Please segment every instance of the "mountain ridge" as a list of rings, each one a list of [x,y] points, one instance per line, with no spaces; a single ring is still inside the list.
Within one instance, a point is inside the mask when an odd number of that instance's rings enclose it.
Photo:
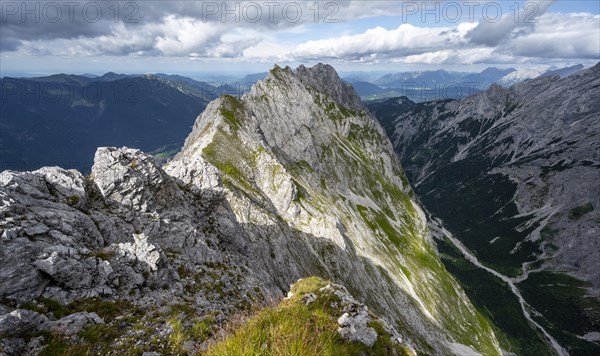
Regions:
[[[240,100],[230,97],[212,103],[198,121],[183,150],[167,167],[168,172],[183,171],[183,180],[190,180],[188,167],[197,159],[184,152],[203,152],[210,163],[229,173],[223,183],[246,192],[243,196],[257,196],[252,193],[253,180],[265,191],[260,171],[272,171],[273,168],[258,169],[231,158],[256,155],[259,150],[257,162],[272,160],[271,155],[284,166],[283,176],[291,174],[292,180],[283,191],[266,189],[267,195],[276,194],[270,200],[275,206],[266,201],[266,208],[278,211],[299,230],[319,236],[324,231],[336,238],[340,246],[359,245],[356,234],[359,224],[366,224],[358,230],[365,236],[389,230],[383,236],[394,239],[396,235],[390,231],[397,223],[378,212],[380,208],[372,200],[378,201],[383,209],[405,209],[406,205],[423,220],[423,213],[411,203],[396,205],[400,201],[391,199],[386,176],[393,178],[392,184],[404,188],[406,192],[394,191],[398,198],[407,200],[411,190],[397,163],[390,144],[379,125],[367,114],[346,109],[338,103],[350,104],[357,109],[362,106],[356,94],[339,92],[350,89],[346,84],[329,76],[335,73],[329,66],[316,66],[312,75],[302,66],[295,73],[289,68],[276,67],[264,81],[260,82]],[[330,214],[341,208],[336,219],[322,227],[305,220],[302,216],[319,215],[323,208],[332,210]],[[363,140],[381,153],[363,152],[351,142],[353,136]],[[424,227],[402,227],[404,233],[418,240],[423,239]],[[320,88],[334,94],[335,101],[323,96],[312,87],[314,78],[327,78],[326,83],[316,82]],[[294,119],[283,126],[284,120],[270,121],[272,117],[287,117],[287,110],[295,112]],[[216,122],[206,113],[220,110],[223,117]],[[408,293],[415,293],[417,286],[404,277],[402,283],[408,283]],[[354,173],[339,170],[355,160]],[[345,218],[355,222],[352,230],[343,227]],[[373,171],[367,174],[366,167],[378,167],[383,170],[382,175]],[[314,197],[314,204],[305,205],[302,196]],[[375,176],[375,181],[369,183],[362,180],[369,174]],[[299,196],[300,206],[289,202],[294,195]],[[345,192],[343,196],[329,195],[326,191]],[[365,187],[369,189],[361,193],[349,187]],[[344,202],[348,199],[360,202],[348,207]],[[356,283],[347,280],[345,284],[350,289]],[[419,291],[419,296],[412,294],[417,300],[426,296]],[[286,105],[280,105],[281,97],[287,101]],[[222,130],[217,127],[226,122],[226,127]],[[420,278],[413,270],[411,278]],[[234,117],[244,117],[242,121],[233,120]],[[399,215],[410,219],[405,211]],[[391,257],[387,253],[377,259]],[[425,253],[434,258],[434,253],[429,251]],[[429,289],[428,294],[440,293]],[[307,109],[304,105],[315,102]],[[324,112],[329,118],[321,119]],[[256,141],[264,143],[256,147]],[[242,201],[236,204],[248,206]],[[247,103],[251,104],[251,109],[246,108]],[[356,169],[363,173],[356,175]],[[368,194],[366,199],[360,194]],[[290,96],[290,89],[295,95]]]
[[[389,140],[378,122],[368,113],[351,87],[341,81],[331,66],[321,65],[311,68],[275,68],[240,99],[226,95],[210,103],[196,121],[180,153],[162,169],[150,157],[135,149],[98,148],[91,176],[49,167],[32,173],[3,172],[1,178],[3,251],[10,251],[10,269],[3,269],[3,297],[34,301],[41,295],[67,304],[89,295],[125,299],[146,311],[142,321],[156,325],[150,318],[161,305],[193,305],[198,310],[189,317],[177,314],[178,323],[196,322],[201,315],[215,309],[223,319],[246,307],[249,299],[261,305],[282,297],[291,282],[314,274],[343,283],[354,295],[387,320],[417,352],[447,354],[457,347],[489,354],[501,354],[491,323],[481,316],[439,260],[427,228],[425,215],[416,202]],[[25,284],[25,274],[35,279],[44,289]],[[24,216],[19,221],[8,218],[15,215]],[[35,212],[38,206],[44,207],[39,216]]]

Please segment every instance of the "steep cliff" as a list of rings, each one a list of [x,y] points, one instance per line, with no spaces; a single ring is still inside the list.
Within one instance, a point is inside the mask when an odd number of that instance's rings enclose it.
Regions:
[[[444,225],[485,265],[504,275],[516,285],[529,305],[535,320],[544,326],[570,352],[583,354],[600,350],[597,333],[600,328],[600,266],[599,213],[600,197],[600,64],[564,78],[556,76],[538,78],[506,89],[494,84],[486,91],[459,101],[446,100],[417,104],[405,98],[397,98],[368,106],[386,129],[420,199],[428,210],[443,221]],[[516,323],[506,318],[509,306],[489,297],[501,293],[500,289],[488,288],[499,281],[485,282],[486,277],[455,266],[450,269],[461,278],[471,297],[497,321],[504,319],[504,329],[514,337],[523,338],[521,346],[526,348],[536,336],[528,337]],[[456,254],[443,240],[439,248],[448,253],[450,265]],[[517,303],[513,303],[518,315],[521,309]]]

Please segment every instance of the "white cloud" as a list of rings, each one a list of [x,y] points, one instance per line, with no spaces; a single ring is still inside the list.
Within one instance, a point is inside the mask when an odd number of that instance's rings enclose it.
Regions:
[[[156,26],[149,32],[153,32],[154,42],[154,47],[160,51],[163,55],[172,56],[177,56],[186,55],[192,52],[196,52],[217,36],[220,32],[218,27],[213,24],[204,23],[200,20],[185,17],[183,18],[177,18],[173,15],[169,15],[164,19],[162,23]]]
[[[494,50],[489,48],[473,48],[471,49],[458,49],[437,51],[408,56],[404,58],[400,58],[399,61],[412,64],[470,64],[486,62],[511,62],[505,58],[504,60],[499,60],[494,53]]]
[[[495,46],[508,39],[517,37],[523,34],[531,31],[537,21],[538,17],[542,16],[554,1],[534,1],[528,0],[523,6],[518,13],[513,11],[505,13],[497,22],[489,20],[488,21],[482,20],[467,36],[473,43],[490,46]]]
[[[457,47],[465,44],[464,35],[477,24],[464,23],[452,28],[448,27],[435,28],[419,27],[408,24],[402,24],[398,28],[390,30],[380,27],[370,29],[361,34],[341,36],[341,37],[310,41],[300,44],[289,55],[293,57],[306,58],[330,58],[356,60],[372,57],[391,57],[404,56],[422,53],[438,48],[448,48]]]
[[[540,17],[531,32],[502,43],[498,48],[499,51],[512,53],[519,56],[547,58],[577,58],[600,59],[600,16],[588,14],[569,14],[547,13]]]
[[[145,32],[149,29],[164,30],[164,42],[159,43],[168,52],[174,52],[175,45],[194,46],[195,39],[189,38],[190,34],[200,37],[205,36],[201,31],[211,32],[215,29],[222,33],[242,29],[257,30],[267,33],[273,31],[307,31],[301,26],[319,23],[338,23],[389,12],[391,8],[400,6],[392,2],[374,2],[367,5],[362,1],[337,1],[312,2],[292,0],[272,1],[188,1],[184,0],[162,1],[134,1],[130,2],[92,1],[87,0],[71,3],[53,2],[52,9],[59,8],[61,16],[55,17],[46,16],[45,4],[41,2],[27,6],[28,9],[39,9],[26,16],[24,21],[22,11],[25,7],[16,0],[2,7],[0,51],[16,51],[22,45],[43,41],[90,39],[112,39],[116,22],[129,32]],[[83,9],[92,4],[93,14],[101,14],[92,21]],[[183,27],[175,29],[171,26],[175,22]],[[176,29],[176,38],[171,37]]]
[[[404,24],[395,29],[388,30],[381,27],[376,27],[359,34],[342,36],[304,42],[295,47],[287,56],[295,60],[334,59],[352,62],[398,62],[416,64],[461,64],[486,63],[519,63],[553,59],[579,59],[600,60],[600,16],[587,13],[571,14],[545,13],[526,26],[526,30],[517,24],[508,26],[502,21],[495,24],[487,23],[483,26],[479,23],[463,23],[453,27],[420,27]],[[482,31],[482,28],[488,29],[496,44],[491,45],[473,40],[473,34]],[[495,31],[494,26],[498,26],[503,31]],[[508,28],[508,33],[497,35]]]
[[[59,24],[36,27],[16,21],[3,23],[0,47],[22,56],[100,57],[105,56],[156,57],[188,58],[194,60],[214,58],[230,58],[242,62],[274,62],[327,61],[373,63],[446,64],[550,62],[557,59],[580,60],[598,60],[600,55],[600,16],[587,13],[574,14],[546,13],[550,2],[528,1],[539,8],[529,24],[523,17],[514,22],[513,13],[507,13],[497,22],[482,21],[473,23],[448,24],[444,27],[406,24],[393,28],[378,26],[357,33],[347,34],[348,29],[354,30],[359,22],[361,27],[372,20],[354,20],[376,16],[388,16],[392,20],[385,23],[401,23],[402,2],[379,1],[375,2],[351,1],[333,3],[334,7],[325,8],[326,3],[318,2],[319,10],[315,25],[315,10],[313,2],[301,2],[303,15],[297,23],[287,21],[281,10],[288,1],[280,2],[271,19],[268,15],[267,8],[263,6],[263,16],[255,23],[242,20],[238,23],[221,22],[219,14],[209,17],[207,22],[203,21],[201,3],[175,1],[171,2],[141,2],[139,16],[141,21],[136,24],[108,21],[98,24],[69,24]],[[331,15],[345,25],[323,24],[326,16]],[[331,29],[340,30],[332,36]],[[251,2],[240,2],[241,7]]]
[[[288,52],[290,48],[279,43],[272,41],[262,41],[243,50],[243,58],[247,60],[254,60],[264,62],[283,62],[288,61],[289,58],[283,55]]]
[[[159,22],[142,25],[133,31],[121,23],[113,24],[111,33],[91,38],[83,37],[72,39],[43,40],[26,42],[22,48],[25,53],[37,53],[42,50],[47,54],[62,56],[133,55],[137,56],[198,57],[230,57],[241,56],[245,48],[252,46],[259,42],[260,38],[248,37],[244,38],[234,35],[228,35],[227,29],[223,24],[206,23],[200,20],[188,17],[177,17],[173,15],[168,15]]]

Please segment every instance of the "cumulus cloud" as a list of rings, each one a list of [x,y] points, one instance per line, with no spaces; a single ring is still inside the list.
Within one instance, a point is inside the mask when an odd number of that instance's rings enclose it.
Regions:
[[[574,58],[600,59],[600,15],[583,14],[568,14],[548,13],[539,17],[531,32],[503,43],[498,47],[497,52],[511,53],[518,56],[546,58]]]
[[[111,55],[121,56],[126,55],[142,56],[207,57],[232,57],[241,56],[244,49],[256,44],[259,40],[258,38],[246,38],[242,40],[227,35],[225,25],[206,23],[198,19],[187,17],[177,17],[173,15],[169,15],[155,23],[151,23],[140,26],[134,31],[122,23],[112,24],[110,33],[89,38],[83,37],[72,39],[59,39],[52,41],[44,40],[28,41],[23,44],[23,50],[28,53],[38,53],[42,50],[48,53],[61,56],[88,56]]]
[[[300,44],[291,52],[289,56],[309,59],[322,58],[332,58],[353,60],[377,57],[389,57],[406,56],[426,52],[438,48],[455,48],[465,44],[464,36],[475,24],[464,23],[452,28],[447,27],[435,28],[418,27],[408,24],[403,24],[391,31],[381,27],[370,29],[360,34],[343,36],[341,37],[310,41]]]
[[[177,18],[172,15],[168,15],[161,24],[153,27],[154,47],[165,55],[186,55],[192,52],[198,53],[201,49],[212,41],[216,41],[221,31],[218,27],[189,17]]]
[[[150,27],[163,26],[166,32],[161,46],[169,47],[169,52],[176,52],[170,47],[180,41],[184,46],[196,40],[187,38],[173,41],[170,31],[169,19],[176,19],[190,35],[201,37],[205,36],[199,30],[213,32],[209,25],[221,31],[221,35],[240,28],[261,30],[265,32],[295,28],[304,24],[321,23],[335,23],[381,14],[385,8],[389,12],[390,3],[375,2],[366,7],[363,1],[319,2],[293,1],[289,0],[273,1],[141,1],[122,2],[100,1],[49,2],[19,0],[21,1],[3,1],[0,11],[1,17],[1,34],[0,51],[14,51],[30,42],[59,40],[96,39],[104,40],[123,33],[114,32],[117,24],[131,32],[147,31]],[[179,36],[189,36],[180,30]]]
[[[423,53],[415,55],[411,55],[403,58],[399,58],[400,61],[411,64],[472,64],[489,62],[490,63],[509,63],[515,60],[513,56],[502,56],[502,58],[498,58],[498,55],[494,53],[494,50],[489,48],[472,48],[470,49],[461,49],[443,50]]]
[[[3,51],[15,51],[21,46],[22,42],[19,40],[13,37],[4,37],[0,35],[0,52]]]
[[[531,32],[540,15],[541,17],[554,1],[526,1],[522,9],[517,12],[514,11],[503,14],[499,20],[486,19],[482,19],[478,25],[469,32],[467,36],[473,43],[490,46],[495,46],[508,39],[518,37]]]
[[[91,38],[109,34],[111,30],[111,24],[118,23],[124,23],[125,19],[129,13],[111,11],[110,7],[114,4],[110,2],[86,1],[57,2],[27,1],[3,1],[0,5],[0,17],[1,37],[5,39],[18,40],[21,44],[29,41],[62,39]],[[0,47],[0,50],[5,51],[15,50],[16,48]],[[136,25],[133,21],[130,25]]]
[[[379,26],[359,34],[309,41],[302,43],[288,53],[288,57],[298,60],[312,60],[322,58],[330,58],[348,61],[373,62],[399,62],[417,64],[521,63],[533,58],[546,59],[600,59],[600,16],[587,13],[545,13],[536,17],[536,21],[522,25],[500,21],[496,23],[462,23],[452,27],[420,27],[404,24],[390,31]],[[476,35],[485,28],[487,32],[485,39]]]

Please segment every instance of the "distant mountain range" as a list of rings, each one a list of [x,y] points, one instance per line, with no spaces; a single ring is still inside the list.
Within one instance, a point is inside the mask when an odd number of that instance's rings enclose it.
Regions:
[[[240,83],[247,86],[250,85],[250,86],[261,80],[265,78],[268,74],[267,72],[262,72],[260,73],[250,74],[241,79]]]
[[[461,99],[486,89],[491,85],[496,83],[506,87],[540,76],[556,76],[564,77],[583,69],[584,65],[578,65],[559,69],[552,68],[544,72],[539,70],[509,68],[503,69],[489,67],[478,73],[449,72],[444,70],[425,71],[390,73],[373,80],[367,80],[355,73],[344,79],[352,84],[356,91],[363,100],[375,100],[393,97],[405,96],[416,102],[423,102],[441,99]]]
[[[489,67],[479,73],[470,73],[461,77],[460,79],[465,82],[482,83],[487,83],[487,87],[492,83],[497,82],[507,75],[517,70],[514,68],[500,69],[493,67]]]
[[[122,74],[110,72],[100,76],[89,74],[78,75],[61,73],[43,77],[27,78],[0,78],[0,95],[2,102],[0,128],[0,169],[31,170],[50,164],[87,171],[91,165],[95,148],[99,146],[128,146],[151,152],[165,159],[178,151],[197,114],[201,112],[209,101],[226,94],[239,96],[248,91],[258,81],[265,78],[267,73],[249,74],[237,81],[225,83],[210,83],[175,74]],[[391,97],[405,96],[416,102],[422,102],[441,99],[460,99],[479,92],[494,83],[508,85],[539,76],[565,76],[582,69],[582,65],[563,68],[552,68],[545,72],[509,69],[488,68],[479,73],[461,73],[442,70],[384,74],[379,76],[351,72],[346,80],[364,101],[374,101]]]
[[[408,83],[415,83],[426,86],[428,88],[432,88],[438,85],[450,82],[456,79],[456,76],[449,73],[449,72],[439,69],[441,70],[398,73],[388,74],[377,80],[374,84],[387,88],[401,88]]]
[[[559,76],[563,78],[581,70],[585,67],[581,64],[579,64],[574,66],[562,68],[557,68],[551,69],[541,74],[540,77],[555,76]]]
[[[195,92],[197,96],[199,96],[209,101],[222,95],[234,95],[239,96],[245,91],[237,83],[215,85],[202,81],[198,81],[191,78],[179,75],[173,75],[161,73],[157,73],[155,76],[164,80],[168,80],[172,83],[176,83],[176,85],[187,84],[185,88],[181,87],[182,90]]]
[[[98,77],[60,74],[36,78],[0,78],[0,96],[2,103],[0,110],[0,169],[33,170],[43,166],[58,165],[68,168],[75,168],[85,172],[90,168],[96,148],[103,145],[136,147],[145,151],[160,153],[164,155],[174,154],[181,146],[197,115],[203,111],[208,101],[220,95],[219,89],[197,82],[195,83],[177,78],[170,79],[159,75],[133,76],[111,73]]]

